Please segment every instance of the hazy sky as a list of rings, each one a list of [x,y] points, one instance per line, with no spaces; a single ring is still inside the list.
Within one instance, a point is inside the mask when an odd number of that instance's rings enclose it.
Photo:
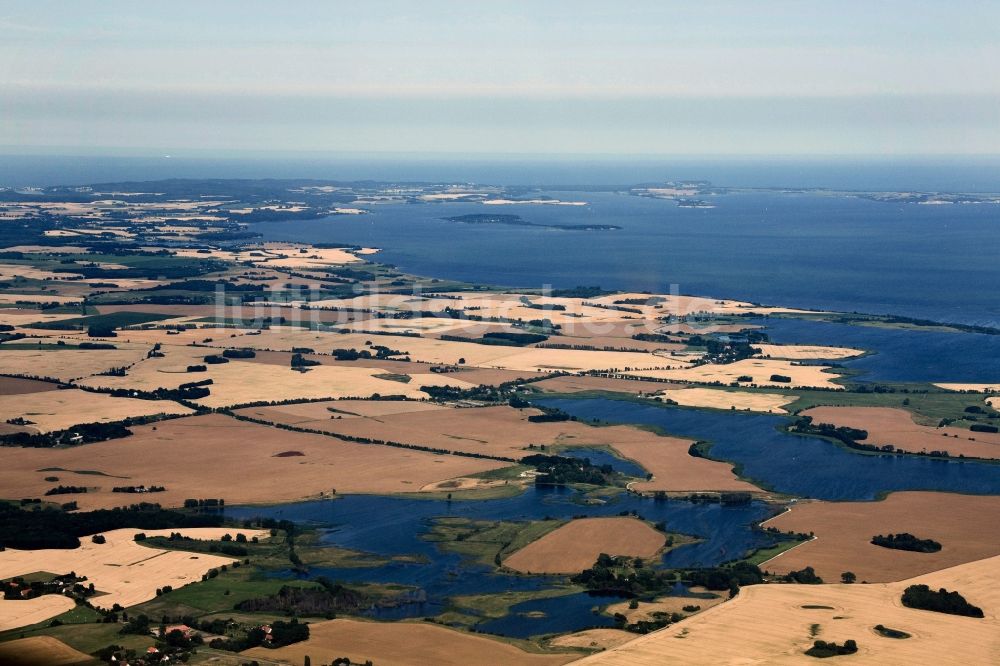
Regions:
[[[0,144],[8,154],[38,147],[139,149],[182,154],[196,150],[509,153],[718,154],[1000,154],[1000,2],[937,1],[739,2],[418,2],[88,1],[0,0]]]

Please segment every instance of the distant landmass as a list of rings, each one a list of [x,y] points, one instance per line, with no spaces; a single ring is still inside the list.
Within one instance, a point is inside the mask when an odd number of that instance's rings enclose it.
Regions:
[[[597,224],[555,225],[531,223],[518,215],[508,214],[468,214],[466,215],[444,217],[443,220],[468,224],[520,226],[578,231],[595,231],[618,230],[622,227],[615,225]]]

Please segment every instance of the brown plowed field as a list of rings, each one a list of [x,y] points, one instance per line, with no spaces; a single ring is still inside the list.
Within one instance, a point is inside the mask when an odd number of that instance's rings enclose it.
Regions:
[[[656,554],[665,544],[665,535],[640,520],[626,517],[605,517],[573,520],[515,552],[504,561],[504,566],[525,573],[574,574],[591,567],[601,553],[634,557],[649,558]]]
[[[928,492],[897,492],[878,502],[800,502],[789,511],[766,523],[783,531],[814,532],[818,538],[787,551],[766,563],[763,568],[781,574],[811,565],[826,582],[838,582],[843,571],[854,571],[859,581],[880,582],[895,581],[1000,554],[1000,525],[995,518],[1000,512],[1000,497]],[[873,535],[908,532],[922,539],[932,539],[942,544],[942,550],[935,553],[923,553],[884,548],[869,543]]]
[[[916,424],[908,411],[902,409],[871,407],[815,407],[801,413],[813,417],[814,423],[827,423],[866,430],[869,434],[864,443],[880,445],[889,444],[909,452],[947,450],[951,456],[962,455],[983,458],[1000,458],[1000,434],[975,432],[966,429],[950,427],[937,428]]]

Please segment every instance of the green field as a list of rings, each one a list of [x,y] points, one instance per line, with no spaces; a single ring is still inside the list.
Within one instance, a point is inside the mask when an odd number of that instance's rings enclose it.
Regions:
[[[251,566],[245,566],[237,569],[230,568],[216,577],[179,588],[149,601],[129,609],[130,614],[144,613],[150,617],[172,616],[200,616],[218,613],[233,612],[235,604],[246,600],[276,594],[284,585],[314,587],[315,583],[293,580],[265,577]]]
[[[875,393],[814,391],[804,390],[787,392],[800,398],[786,408],[791,412],[795,413],[817,406],[889,407],[903,409],[910,412],[917,423],[936,427],[942,419],[953,419],[955,427],[967,427],[973,422],[966,419],[965,408],[973,405],[983,407],[983,395],[957,393],[923,385],[892,385],[898,391],[894,393]],[[899,392],[904,388],[909,389],[909,393]]]
[[[35,323],[30,326],[35,328],[53,330],[81,329],[92,326],[114,328],[138,325],[173,318],[177,315],[149,312],[123,311],[114,313],[93,315],[56,321]]]
[[[452,598],[452,612],[462,613],[470,610],[474,620],[485,618],[499,618],[508,615],[511,607],[520,603],[532,600],[564,596],[583,591],[583,587],[571,585],[534,591],[515,591],[492,594],[459,596]]]
[[[101,614],[84,606],[80,606],[64,613],[49,621],[0,633],[0,642],[40,635],[47,635],[58,639],[76,649],[89,654],[112,644],[116,644],[144,651],[155,642],[152,636],[119,635],[121,625],[100,623]],[[62,626],[49,626],[54,619],[62,622]]]
[[[744,561],[755,565],[759,565],[776,556],[804,542],[797,540],[782,541],[770,547],[758,549],[748,556]]]
[[[507,522],[475,521],[463,518],[449,518],[437,518],[431,529],[423,538],[436,543],[442,550],[458,553],[485,565],[498,565],[505,557],[557,528],[567,522],[562,520],[548,520],[517,522]]]

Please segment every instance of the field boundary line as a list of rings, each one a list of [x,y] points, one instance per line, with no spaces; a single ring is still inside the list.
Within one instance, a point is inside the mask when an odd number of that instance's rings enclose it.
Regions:
[[[757,567],[762,567],[768,563],[797,548],[801,546],[809,543],[818,539],[818,536],[814,536],[809,539],[805,541],[801,542],[790,548],[760,563]]]

